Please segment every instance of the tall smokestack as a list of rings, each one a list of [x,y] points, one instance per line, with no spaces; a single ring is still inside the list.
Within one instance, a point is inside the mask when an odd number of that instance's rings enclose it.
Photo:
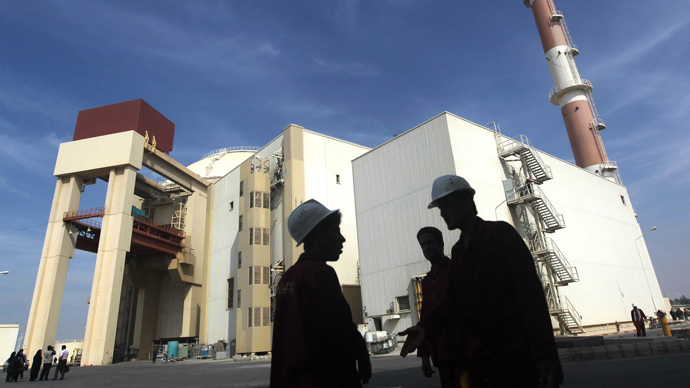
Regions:
[[[573,57],[579,54],[577,47],[573,45],[562,13],[556,10],[553,0],[523,0],[524,5],[532,9],[543,48],[555,88],[548,96],[552,104],[560,106],[562,115],[571,145],[576,164],[584,169],[620,183],[616,162],[609,161],[599,131],[605,128],[605,124],[598,116],[592,96],[592,84],[588,81],[581,78]]]

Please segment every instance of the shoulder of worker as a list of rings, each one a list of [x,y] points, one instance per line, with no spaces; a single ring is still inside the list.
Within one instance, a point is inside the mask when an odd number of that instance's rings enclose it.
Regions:
[[[501,231],[516,232],[514,226],[504,221],[488,221],[481,218],[477,217],[479,219],[478,224],[487,229],[493,231]]]

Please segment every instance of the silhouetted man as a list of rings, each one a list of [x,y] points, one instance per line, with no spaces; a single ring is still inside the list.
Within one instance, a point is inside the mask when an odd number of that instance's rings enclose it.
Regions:
[[[326,262],[339,260],[345,239],[340,232],[340,211],[328,209],[320,203],[312,199],[297,207],[288,218],[288,230],[299,246],[304,242],[304,252],[295,263],[283,274],[276,291],[276,305],[273,338],[270,384],[271,388],[290,387],[359,388],[371,378],[371,366],[365,342],[352,320],[351,310],[343,295],[335,270]]]
[[[505,222],[487,222],[478,217],[473,197],[475,192],[466,180],[458,176],[448,175],[435,179],[432,188],[432,201],[428,208],[438,207],[449,229],[461,229],[461,238],[452,249],[448,299],[437,309],[414,326],[401,333],[408,336],[401,351],[403,357],[421,345],[427,336],[433,340],[441,334],[444,323],[458,315],[460,323],[456,329],[458,334],[467,336],[469,347],[468,378],[471,387],[556,387],[563,383],[563,374],[556,347],[549,313],[544,293],[529,249],[515,229]],[[496,320],[491,311],[500,305],[512,306],[510,320]]]
[[[454,330],[459,323],[457,316],[455,320],[446,323],[439,338],[435,342],[425,341],[417,350],[417,355],[422,358],[422,371],[425,377],[431,378],[434,372],[431,363],[438,368],[442,388],[460,388],[460,380],[467,367],[467,345],[463,337]],[[444,255],[444,244],[442,232],[438,229],[433,227],[423,227],[417,234],[417,239],[425,257],[431,264],[431,268],[422,281],[422,301],[421,316],[422,320],[442,304],[448,294],[448,284],[450,269],[450,259]]]

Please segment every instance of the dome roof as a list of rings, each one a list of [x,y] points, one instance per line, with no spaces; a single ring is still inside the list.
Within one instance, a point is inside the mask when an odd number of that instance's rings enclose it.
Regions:
[[[215,150],[208,153],[200,160],[188,166],[188,168],[202,177],[208,179],[220,178],[234,169],[261,148],[257,147],[239,146],[241,147],[231,147]]]

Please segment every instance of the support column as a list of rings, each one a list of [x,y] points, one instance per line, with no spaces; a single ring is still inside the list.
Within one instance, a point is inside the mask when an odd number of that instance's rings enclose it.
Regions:
[[[75,175],[58,177],[55,190],[35,286],[26,332],[24,347],[26,354],[35,354],[38,349],[45,349],[47,345],[54,344],[55,340],[61,305],[69,262],[74,253],[78,233],[69,234],[69,226],[63,222],[63,213],[69,211],[78,210],[81,197],[82,178]]]
[[[136,176],[136,168],[129,166],[110,169],[102,230],[97,255],[85,336],[84,341],[84,348],[81,365],[104,365],[112,363],[118,315],[124,272],[126,254],[130,250],[133,227],[133,218],[131,214],[131,205],[133,201]]]
[[[160,297],[161,274],[156,272],[150,271],[146,277],[147,279],[145,288],[138,288],[138,294],[136,314],[134,329],[133,346],[137,346],[138,352],[137,358],[141,360],[146,360],[150,353],[152,340],[156,339],[158,312],[158,308]]]
[[[284,184],[283,217],[284,223],[283,227],[284,235],[283,241],[284,265],[285,270],[292,266],[297,260],[303,251],[303,247],[297,247],[295,242],[290,235],[288,230],[287,223],[289,216],[295,208],[301,204],[305,199],[304,158],[303,128],[295,125],[291,125],[283,130],[284,174],[285,186]]]

